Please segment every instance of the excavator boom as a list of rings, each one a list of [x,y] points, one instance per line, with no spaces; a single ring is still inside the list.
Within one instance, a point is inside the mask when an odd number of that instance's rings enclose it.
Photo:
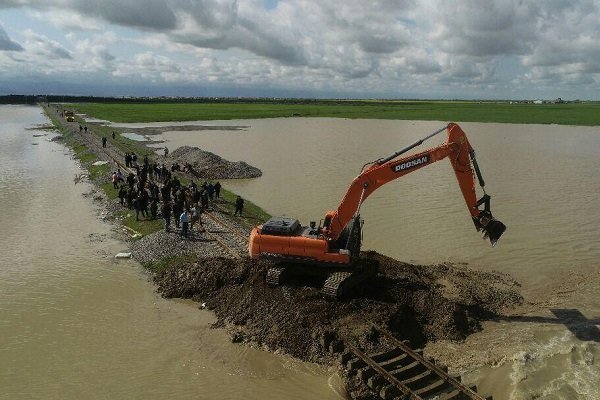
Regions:
[[[363,202],[377,189],[387,183],[446,158],[450,160],[469,212],[477,230],[482,231],[494,246],[507,227],[493,217],[490,210],[490,196],[485,193],[485,184],[475,157],[475,153],[462,129],[457,124],[451,123],[445,127],[412,144],[388,157],[366,164],[359,175],[353,180],[337,209],[327,212],[322,224],[311,223],[308,227],[300,225],[298,221],[290,218],[274,217],[264,224],[253,229],[250,236],[249,251],[252,258],[267,258],[341,265],[348,265],[360,252],[361,231],[360,208]],[[403,154],[443,131],[447,132],[447,141],[436,147],[408,156],[397,158]],[[476,175],[484,193],[483,197],[477,199],[475,184]]]
[[[362,203],[376,190],[383,185],[417,170],[448,157],[452,165],[464,199],[478,231],[482,230],[494,246],[506,227],[492,218],[489,208],[489,195],[485,194],[483,198],[478,201],[475,186],[475,172],[478,177],[480,186],[484,188],[485,184],[475,157],[475,153],[462,129],[457,124],[451,123],[446,127],[437,131],[389,157],[375,161],[367,167],[353,180],[337,210],[327,213],[325,223],[329,230],[328,237],[336,240],[349,222],[358,212]],[[396,157],[444,130],[448,132],[447,141],[441,145],[410,156],[397,159]],[[478,209],[483,203],[487,207],[483,210]]]

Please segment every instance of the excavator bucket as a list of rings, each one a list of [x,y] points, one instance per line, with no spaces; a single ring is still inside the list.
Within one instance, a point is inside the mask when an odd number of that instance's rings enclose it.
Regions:
[[[497,242],[506,229],[506,226],[501,222],[496,219],[492,216],[491,212],[487,211],[482,211],[477,219],[474,218],[474,222],[477,230],[482,231],[484,238],[489,239],[492,246],[495,246]]]
[[[495,246],[500,237],[504,232],[506,230],[506,226],[501,222],[495,219],[491,219],[488,223],[483,230],[484,234],[484,238],[489,238],[490,242],[491,242],[492,246]]]

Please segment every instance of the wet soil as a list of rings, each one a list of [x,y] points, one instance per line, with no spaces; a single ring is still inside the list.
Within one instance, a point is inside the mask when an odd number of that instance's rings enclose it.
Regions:
[[[446,340],[463,340],[468,335],[481,329],[480,322],[522,302],[518,283],[506,274],[471,270],[463,265],[444,264],[430,265],[414,265],[398,261],[374,252],[365,252],[362,256],[366,262],[380,265],[378,275],[348,298],[336,301],[325,298],[320,292],[318,282],[306,280],[292,282],[286,286],[270,287],[265,282],[266,271],[271,264],[245,259],[212,258],[200,259],[192,263],[181,263],[155,276],[155,282],[163,296],[195,299],[214,311],[217,318],[215,326],[228,328],[233,341],[260,345],[274,351],[283,352],[306,361],[327,363],[332,361],[314,338],[326,332],[345,339],[350,338],[366,349],[378,345],[372,335],[372,322],[387,328],[398,338],[410,341],[411,346],[418,348],[431,341]]]

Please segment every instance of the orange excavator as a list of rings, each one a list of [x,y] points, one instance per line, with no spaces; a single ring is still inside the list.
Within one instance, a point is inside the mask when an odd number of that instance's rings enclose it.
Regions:
[[[485,191],[485,183],[475,157],[475,153],[462,129],[456,123],[451,123],[389,156],[364,165],[359,175],[353,180],[337,210],[328,211],[318,225],[312,221],[309,226],[302,226],[297,219],[285,217],[274,217],[262,225],[256,227],[251,231],[249,243],[249,254],[254,259],[268,259],[283,262],[267,271],[267,282],[273,285],[280,284],[292,264],[308,263],[330,271],[323,287],[323,292],[333,297],[340,297],[347,290],[376,273],[364,267],[358,262],[362,237],[362,228],[363,222],[360,217],[360,207],[367,198],[382,185],[448,157],[452,165],[469,212],[476,229],[481,232],[494,246],[507,227],[503,223],[493,218],[490,208],[490,197]],[[397,158],[443,131],[447,132],[447,141],[438,146],[410,156]],[[475,185],[475,174],[483,191],[483,196],[478,200]]]

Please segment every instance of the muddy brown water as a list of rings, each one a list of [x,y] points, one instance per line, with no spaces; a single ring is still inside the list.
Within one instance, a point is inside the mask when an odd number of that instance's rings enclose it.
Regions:
[[[361,210],[365,221],[364,246],[404,261],[427,263],[447,260],[468,263],[475,268],[507,271],[523,284],[523,293],[529,303],[520,311],[522,317],[487,323],[483,332],[472,336],[464,343],[437,343],[430,350],[478,384],[486,392],[499,399],[558,398],[600,399],[600,239],[600,214],[598,207],[600,188],[600,128],[540,125],[461,123],[476,151],[492,202],[493,214],[509,227],[497,247],[492,249],[474,230],[449,163],[444,160],[384,186],[369,198]],[[304,223],[323,218],[325,211],[336,207],[348,185],[365,163],[390,154],[443,126],[446,122],[285,118],[279,119],[197,122],[204,125],[248,126],[243,130],[172,131],[159,135],[171,151],[182,145],[197,146],[232,161],[242,160],[261,169],[264,176],[251,180],[225,182],[227,187],[262,206],[270,213],[297,217]],[[431,147],[443,142],[440,136],[421,147]],[[148,126],[143,124],[124,124],[128,127]]]
[[[38,107],[0,106],[0,202],[2,206],[0,244],[0,399],[70,399],[195,398],[252,399],[275,398],[298,399],[340,399],[339,378],[320,366],[304,363],[260,350],[232,344],[224,331],[210,328],[215,316],[188,302],[165,300],[158,296],[139,265],[133,261],[114,261],[114,254],[127,248],[125,244],[113,238],[111,226],[99,220],[97,205],[83,195],[92,188],[83,182],[74,186],[73,177],[81,171],[69,152],[61,144],[47,141],[52,135],[33,137],[45,132],[26,130],[34,125],[48,123]]]

